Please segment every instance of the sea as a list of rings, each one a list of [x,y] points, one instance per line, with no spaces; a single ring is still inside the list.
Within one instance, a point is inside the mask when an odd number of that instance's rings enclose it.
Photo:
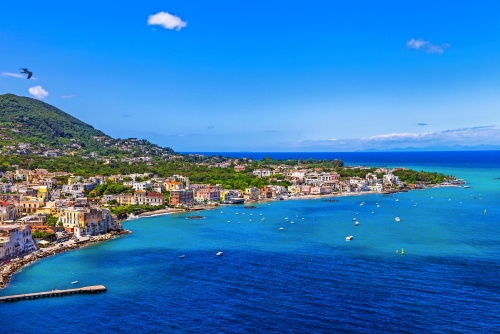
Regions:
[[[106,285],[105,293],[23,301],[0,304],[0,333],[362,333],[500,333],[500,151],[478,152],[311,153],[236,153],[233,157],[343,159],[346,164],[374,166],[406,167],[418,170],[437,171],[464,179],[471,188],[447,187],[411,191],[390,196],[372,195],[338,197],[335,203],[322,198],[307,200],[287,200],[256,204],[254,209],[246,209],[240,205],[224,206],[200,213],[205,219],[189,220],[190,213],[156,216],[124,222],[124,227],[134,233],[110,241],[43,259],[17,272],[0,296],[76,287],[70,283],[78,280],[77,286]],[[354,237],[346,242],[347,234]]]

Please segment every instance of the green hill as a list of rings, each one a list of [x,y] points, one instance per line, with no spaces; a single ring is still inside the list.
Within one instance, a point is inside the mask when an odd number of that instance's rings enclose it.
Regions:
[[[157,156],[173,153],[172,149],[160,147],[150,143],[146,140],[126,139],[113,139],[102,132],[53,106],[35,99],[17,96],[12,94],[0,95],[0,143],[2,152],[44,154],[51,151],[60,154],[83,154],[96,151],[100,156],[107,155],[135,156],[146,155]]]

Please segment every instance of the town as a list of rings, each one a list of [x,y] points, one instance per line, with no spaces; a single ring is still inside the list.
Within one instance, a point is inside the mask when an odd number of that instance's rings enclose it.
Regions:
[[[275,164],[267,162],[265,166],[250,159],[223,159],[223,162],[210,163],[204,162],[191,164],[206,167],[210,170],[228,170],[234,177],[243,174],[261,187],[253,186],[229,189],[221,184],[195,183],[190,181],[190,177],[177,174],[163,177],[150,173],[135,173],[123,175],[98,175],[87,177],[61,171],[50,172],[41,168],[29,170],[13,164],[6,172],[0,172],[0,258],[2,263],[43,248],[54,247],[65,242],[87,240],[93,237],[123,230],[120,221],[147,212],[173,212],[208,209],[218,205],[240,204],[259,201],[370,193],[385,193],[425,188],[434,184],[454,184],[461,182],[441,174],[418,172],[402,168],[332,167],[311,167],[305,163]]]

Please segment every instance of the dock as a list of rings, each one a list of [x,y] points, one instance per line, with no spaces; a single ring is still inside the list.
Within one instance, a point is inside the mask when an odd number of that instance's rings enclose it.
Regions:
[[[103,285],[97,285],[93,286],[88,286],[79,288],[62,290],[54,290],[46,292],[42,292],[25,294],[6,296],[0,297],[0,302],[11,302],[15,301],[35,299],[44,298],[57,297],[76,294],[89,293],[97,293],[106,291],[108,289]]]

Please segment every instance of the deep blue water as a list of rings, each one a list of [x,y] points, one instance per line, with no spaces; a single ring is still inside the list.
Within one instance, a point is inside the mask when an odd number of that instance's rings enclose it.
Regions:
[[[340,198],[338,203],[328,203],[322,199],[285,201],[259,204],[257,209],[247,211],[240,206],[227,206],[204,213],[206,220],[186,220],[187,214],[151,217],[124,223],[135,233],[115,240],[42,260],[17,273],[6,289],[0,291],[0,295],[49,290],[54,287],[69,288],[75,279],[82,285],[105,284],[109,291],[98,295],[85,295],[0,304],[1,332],[62,332],[66,333],[165,332],[213,332],[328,333],[335,332],[450,333],[454,332],[487,333],[500,332],[500,206],[500,179],[499,160],[491,157],[463,159],[460,163],[435,162],[431,153],[417,162],[386,160],[386,164],[411,165],[417,169],[432,169],[466,179],[473,188],[437,188],[398,194],[393,197],[366,195]],[[351,242],[344,241],[347,234],[355,235]],[[221,258],[214,255],[219,251],[225,252]],[[354,227],[353,216],[361,223]]]
[[[438,164],[471,165],[500,164],[500,150],[495,151],[454,151],[432,152],[413,152],[409,151],[401,152],[199,152],[207,156],[216,155],[220,155],[235,158],[250,158],[259,160],[268,157],[275,159],[293,159],[297,160],[301,158],[306,159],[310,158],[317,159],[333,159],[338,158],[344,160],[346,164],[370,164],[374,163],[397,164]]]

